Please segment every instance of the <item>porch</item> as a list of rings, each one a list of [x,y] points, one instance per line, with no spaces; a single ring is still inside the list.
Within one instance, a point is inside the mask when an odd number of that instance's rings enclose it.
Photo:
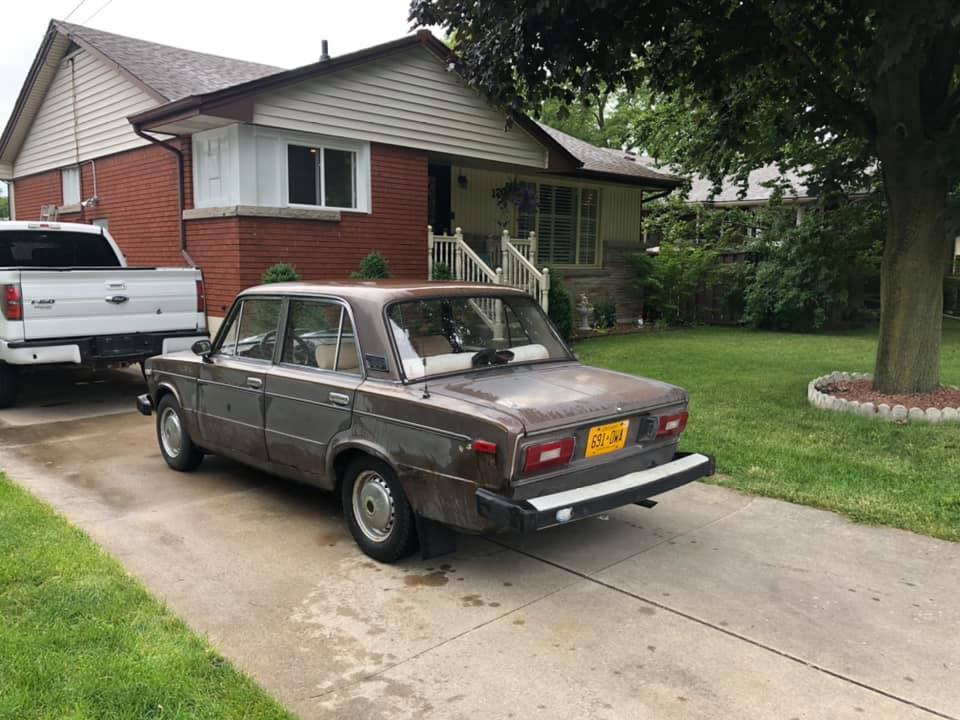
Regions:
[[[523,290],[534,297],[546,312],[549,308],[550,272],[548,268],[537,269],[538,251],[537,234],[531,230],[525,238],[511,238],[509,231],[504,230],[499,239],[499,244],[495,251],[478,251],[466,242],[462,229],[458,226],[452,235],[439,235],[434,233],[433,226],[427,226],[428,264],[428,277],[433,280],[450,278],[461,281],[511,286]]]

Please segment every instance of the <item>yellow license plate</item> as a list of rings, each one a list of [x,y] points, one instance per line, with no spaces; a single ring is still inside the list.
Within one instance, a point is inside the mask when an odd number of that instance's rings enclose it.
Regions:
[[[615,451],[623,448],[626,443],[629,421],[625,420],[619,422],[596,426],[590,429],[585,452],[585,457],[591,457]]]

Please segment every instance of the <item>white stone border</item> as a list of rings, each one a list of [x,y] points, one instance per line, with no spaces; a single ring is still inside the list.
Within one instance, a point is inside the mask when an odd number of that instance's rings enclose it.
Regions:
[[[960,422],[960,408],[949,407],[941,409],[931,407],[924,410],[918,407],[909,408],[899,404],[892,407],[885,403],[876,405],[872,402],[849,401],[843,398],[838,398],[821,391],[819,386],[831,383],[861,379],[872,379],[872,375],[864,373],[851,373],[835,371],[835,372],[811,380],[808,386],[808,401],[817,408],[839,412],[848,412],[869,418],[880,418],[897,423],[922,422],[936,424],[946,422]]]

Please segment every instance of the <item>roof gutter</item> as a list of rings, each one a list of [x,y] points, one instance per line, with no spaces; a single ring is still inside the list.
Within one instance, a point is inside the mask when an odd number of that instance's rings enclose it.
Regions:
[[[177,163],[178,211],[179,241],[181,254],[191,267],[196,267],[196,263],[190,255],[187,248],[186,222],[183,217],[185,206],[185,197],[184,178],[185,162],[182,150],[168,142],[155,137],[144,132],[138,124],[134,124],[133,129],[136,135],[168,151],[175,155]]]

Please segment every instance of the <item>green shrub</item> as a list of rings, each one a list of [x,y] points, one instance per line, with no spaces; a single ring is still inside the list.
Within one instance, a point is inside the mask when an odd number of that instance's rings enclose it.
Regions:
[[[361,262],[359,270],[351,274],[351,278],[368,280],[379,279],[387,279],[391,277],[389,270],[388,263],[385,257],[377,251],[373,251],[364,258]]]
[[[758,259],[752,279],[745,292],[744,320],[758,328],[798,331],[808,331],[818,329],[829,323],[837,324],[852,319],[861,309],[867,278],[878,276],[884,230],[884,212],[879,200],[867,199],[841,205],[825,211],[818,210],[808,211],[799,225],[793,224],[778,228],[778,232],[763,234],[754,246]]]
[[[944,312],[954,316],[960,316],[960,276],[949,276],[944,278]]]
[[[269,267],[263,272],[261,280],[265,284],[282,282],[299,281],[301,278],[292,265],[284,262],[280,262]]]
[[[571,338],[573,330],[573,309],[571,296],[557,274],[551,273],[551,279],[548,297],[548,314],[550,319],[563,339],[567,341]]]
[[[592,320],[592,326],[596,329],[607,329],[614,328],[617,323],[616,307],[614,302],[608,299],[604,299],[594,304]]]
[[[450,281],[455,279],[452,271],[446,263],[441,263],[433,264],[431,280],[436,281]]]

